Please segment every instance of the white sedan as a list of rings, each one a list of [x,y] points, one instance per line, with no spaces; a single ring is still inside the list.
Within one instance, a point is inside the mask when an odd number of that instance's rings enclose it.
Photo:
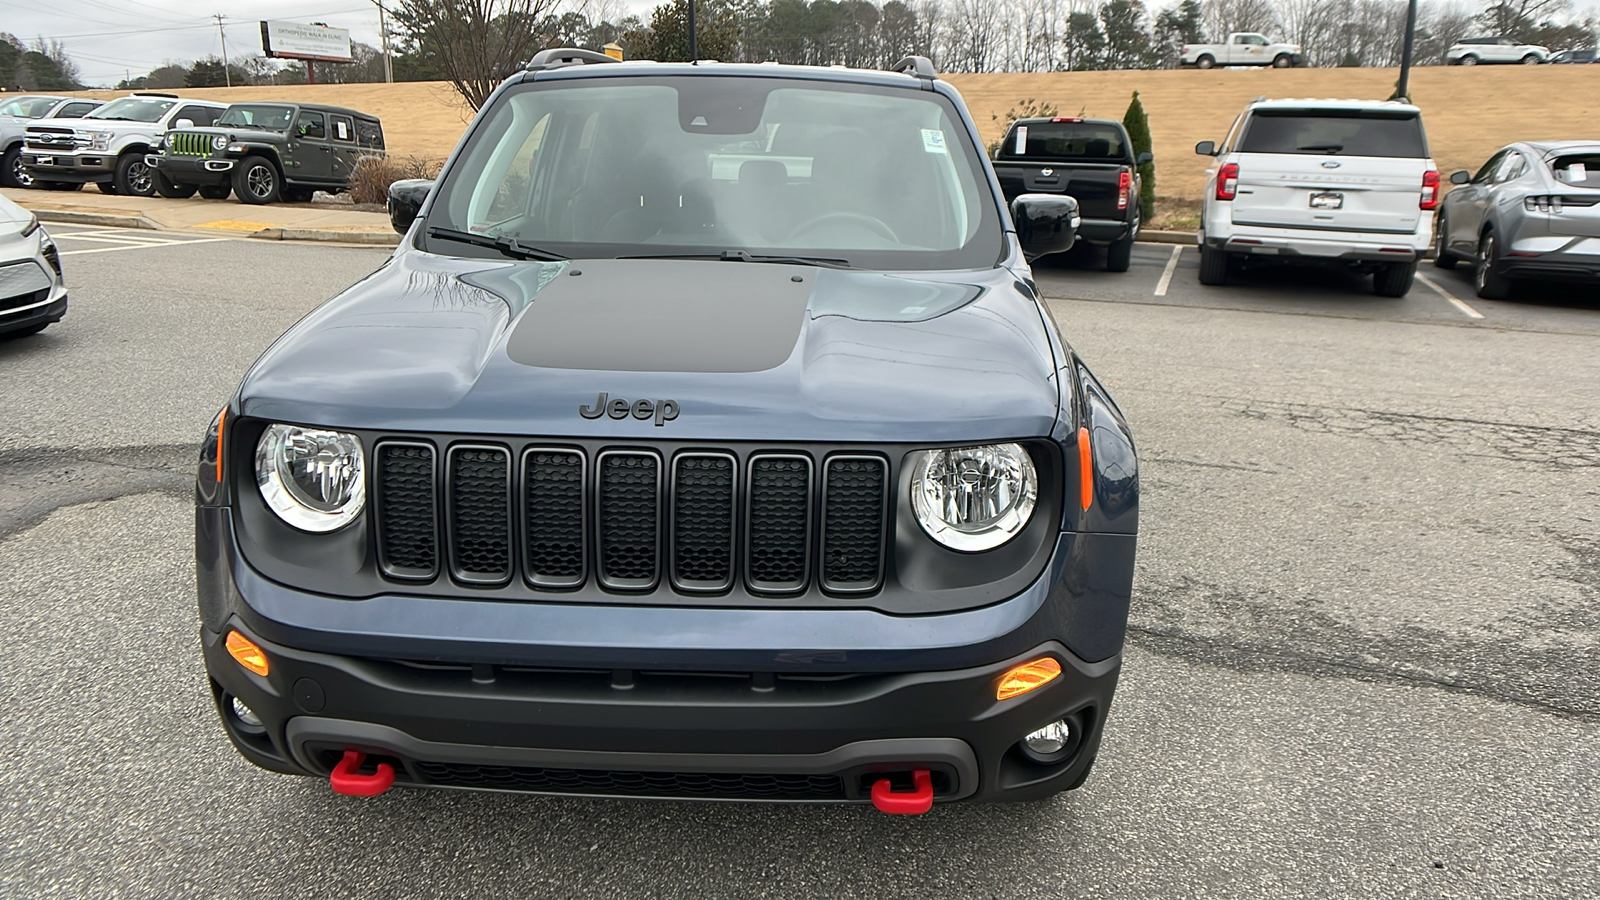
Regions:
[[[0,340],[31,335],[62,319],[68,308],[68,293],[62,275],[59,251],[35,215],[0,195]]]

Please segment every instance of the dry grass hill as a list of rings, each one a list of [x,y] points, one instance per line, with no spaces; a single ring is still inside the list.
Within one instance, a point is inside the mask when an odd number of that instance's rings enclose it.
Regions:
[[[1203,186],[1205,160],[1192,154],[1193,143],[1205,139],[1220,140],[1242,106],[1256,96],[1385,98],[1393,91],[1397,69],[1352,69],[1119,71],[1069,73],[953,75],[948,78],[962,93],[987,141],[998,137],[1004,113],[1026,97],[1052,103],[1065,115],[1121,118],[1132,92],[1138,89],[1149,116],[1157,164],[1158,194],[1193,201]],[[1600,138],[1600,66],[1426,67],[1413,71],[1412,95],[1423,111],[1433,153],[1441,171],[1477,167],[1493,150],[1515,139]],[[277,98],[332,103],[380,115],[393,153],[440,158],[447,154],[470,120],[470,111],[443,82],[224,88],[185,90],[182,94],[230,101]],[[96,97],[116,96],[118,92],[92,92]]]

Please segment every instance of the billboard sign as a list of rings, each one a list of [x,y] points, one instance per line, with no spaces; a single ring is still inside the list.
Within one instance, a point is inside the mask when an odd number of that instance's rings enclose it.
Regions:
[[[281,21],[260,21],[264,56],[278,58],[327,61],[348,63],[352,61],[351,43],[349,30],[312,24],[304,24]]]

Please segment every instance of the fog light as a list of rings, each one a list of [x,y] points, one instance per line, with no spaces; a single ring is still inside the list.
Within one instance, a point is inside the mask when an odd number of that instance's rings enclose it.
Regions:
[[[1067,759],[1075,752],[1080,737],[1074,720],[1063,719],[1052,722],[1026,735],[1020,745],[1023,754],[1034,762],[1042,764],[1055,764]]]
[[[259,728],[263,726],[263,722],[252,709],[245,704],[237,697],[232,697],[231,705],[233,713],[240,722],[253,728]]]

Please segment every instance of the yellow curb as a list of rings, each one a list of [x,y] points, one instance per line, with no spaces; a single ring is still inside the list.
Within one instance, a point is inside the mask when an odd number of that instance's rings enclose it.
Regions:
[[[274,223],[266,223],[231,220],[218,220],[215,221],[197,224],[189,227],[205,229],[247,232],[254,232],[273,227],[281,227]]]

